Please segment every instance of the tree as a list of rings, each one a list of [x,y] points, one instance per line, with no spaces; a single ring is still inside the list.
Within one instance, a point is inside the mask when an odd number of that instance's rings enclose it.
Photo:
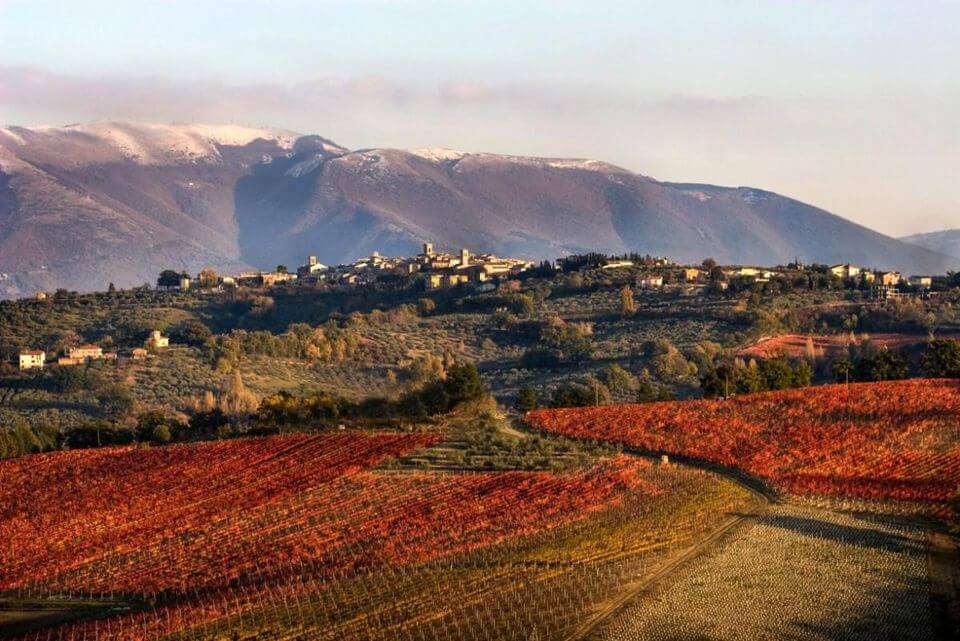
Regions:
[[[619,365],[612,364],[600,372],[600,377],[603,383],[613,392],[624,391],[632,391],[636,390],[639,384],[638,378]]]
[[[179,287],[181,275],[178,271],[168,269],[160,272],[157,282],[157,287]]]
[[[537,391],[532,385],[526,385],[520,388],[514,407],[518,412],[523,413],[536,409],[539,405],[539,400]]]
[[[755,361],[751,360],[748,366],[735,368],[735,386],[738,394],[749,394],[766,390],[766,383],[758,365]]]
[[[189,426],[191,431],[196,434],[211,435],[216,434],[221,427],[229,424],[229,420],[226,414],[218,407],[211,410],[197,412],[192,415],[189,420]]]
[[[450,400],[451,407],[463,402],[481,398],[487,394],[482,382],[476,365],[470,361],[465,363],[455,363],[448,369],[446,378],[443,382],[443,386]]]
[[[226,379],[222,388],[220,399],[220,407],[226,415],[233,417],[243,417],[248,416],[256,411],[259,405],[259,401],[254,393],[248,390],[243,382],[239,369],[235,369],[231,375]]]
[[[108,293],[113,294],[117,292],[116,287],[114,283],[110,282],[108,286]]]
[[[792,386],[796,388],[808,387],[812,384],[814,374],[812,365],[806,360],[799,360],[794,366]]]
[[[849,383],[852,379],[855,380],[854,363],[846,358],[840,358],[833,361],[831,365],[831,372],[834,379],[837,383]]]
[[[198,280],[200,288],[213,288],[218,284],[219,280],[217,272],[211,268],[206,268],[200,271]]]
[[[598,381],[594,381],[593,384],[573,383],[567,383],[562,385],[555,390],[551,399],[551,407],[577,407],[601,405],[609,401],[609,391]]]
[[[74,393],[82,391],[94,391],[104,383],[98,370],[87,365],[75,365],[73,366],[63,366],[53,369],[50,375],[52,384],[55,390],[65,393]]]
[[[625,285],[621,290],[621,313],[624,315],[633,315],[637,309],[634,299],[634,295],[632,290],[629,285]]]
[[[701,380],[701,386],[706,396],[711,397],[727,397],[736,391],[736,384],[737,374],[733,365],[725,363],[716,367],[705,375]]]
[[[949,339],[937,339],[929,342],[927,349],[923,357],[922,363],[926,376],[937,378],[960,378],[960,341]]]
[[[898,380],[907,378],[909,372],[906,360],[900,353],[889,350],[885,346],[875,352],[873,356],[864,358],[858,365],[858,373],[861,380],[872,381]]]
[[[785,390],[793,387],[794,377],[793,369],[786,357],[779,356],[763,360],[759,365],[760,374],[764,382],[764,389],[773,390]]]
[[[165,424],[166,420],[166,416],[163,412],[156,410],[152,410],[138,414],[137,421],[136,434],[138,440],[145,441],[150,440],[152,434],[155,428],[159,425]]]
[[[202,346],[207,345],[213,340],[213,335],[211,331],[205,324],[198,320],[194,319],[187,319],[180,324],[174,331],[174,337],[179,342],[194,346]]]
[[[113,384],[105,387],[97,394],[97,400],[104,415],[109,418],[116,420],[123,419],[133,411],[135,406],[135,402],[129,390],[125,385],[119,384]]]
[[[702,266],[704,270],[708,272],[712,271],[716,266],[717,268],[717,263],[715,259],[711,257],[707,257],[702,262]]]

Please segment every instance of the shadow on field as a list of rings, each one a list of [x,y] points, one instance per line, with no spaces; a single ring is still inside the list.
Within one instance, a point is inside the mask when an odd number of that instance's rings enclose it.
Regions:
[[[843,544],[885,550],[896,553],[924,554],[923,543],[917,539],[876,529],[870,526],[858,527],[834,523],[816,518],[787,515],[769,515],[764,520],[765,525],[781,528],[800,534]]]
[[[932,615],[926,594],[917,591],[916,587],[906,585],[901,577],[893,573],[884,573],[882,578],[890,587],[870,591],[861,605],[865,603],[866,607],[844,611],[841,616],[824,616],[816,620],[792,621],[785,626],[789,638],[831,641],[924,641],[945,641],[955,639],[943,621],[937,621]]]

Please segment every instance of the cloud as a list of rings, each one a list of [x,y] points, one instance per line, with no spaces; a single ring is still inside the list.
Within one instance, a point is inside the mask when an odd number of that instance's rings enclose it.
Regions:
[[[325,77],[294,84],[264,83],[237,85],[214,80],[176,81],[160,76],[115,77],[88,77],[33,68],[0,65],[0,108],[21,113],[62,114],[69,120],[113,118],[199,118],[219,120],[235,118],[285,116],[319,110],[327,114],[336,109],[363,108],[385,110],[416,108],[426,113],[447,109],[511,110],[551,116],[591,113],[671,113],[677,116],[701,117],[712,114],[732,114],[756,108],[764,102],[758,96],[723,99],[689,96],[672,96],[645,99],[606,88],[574,84],[534,85],[457,80],[433,85],[398,81],[374,75],[345,78]]]

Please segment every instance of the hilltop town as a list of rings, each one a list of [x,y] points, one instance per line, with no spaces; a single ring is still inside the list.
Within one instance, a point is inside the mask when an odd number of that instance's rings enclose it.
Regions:
[[[538,264],[523,259],[498,257],[487,253],[472,254],[467,247],[456,253],[437,251],[432,243],[424,243],[419,254],[406,257],[388,257],[376,252],[346,264],[326,266],[314,254],[292,272],[284,264],[271,271],[260,270],[220,276],[210,268],[195,274],[172,270],[161,271],[156,284],[157,292],[203,293],[270,291],[288,286],[304,292],[369,290],[378,291],[406,290],[427,292],[457,289],[472,294],[493,293],[510,281],[549,277],[554,274],[593,271],[599,274],[630,274],[628,287],[677,293],[685,297],[711,295],[736,295],[747,290],[773,294],[791,288],[856,290],[864,300],[881,301],[916,298],[927,299],[954,286],[956,275],[903,275],[899,272],[870,269],[847,263],[832,265],[806,265],[798,259],[786,266],[722,266],[708,258],[698,265],[680,265],[668,258],[636,255],[610,256],[598,253],[568,256]],[[120,357],[143,361],[170,342],[155,328],[141,345],[128,347],[122,353],[91,343],[72,346],[53,356],[33,345],[22,347],[17,355],[19,370],[42,369],[47,365],[72,366],[95,360],[114,360]],[[34,299],[46,301],[48,294],[40,291]]]

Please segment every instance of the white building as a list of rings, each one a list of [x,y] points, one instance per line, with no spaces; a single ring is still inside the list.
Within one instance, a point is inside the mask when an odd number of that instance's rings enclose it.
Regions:
[[[169,338],[165,336],[158,330],[153,330],[146,342],[148,347],[159,348],[164,348],[169,346]]]
[[[45,365],[45,352],[40,350],[24,350],[19,353],[19,370],[36,369],[42,369]]]

